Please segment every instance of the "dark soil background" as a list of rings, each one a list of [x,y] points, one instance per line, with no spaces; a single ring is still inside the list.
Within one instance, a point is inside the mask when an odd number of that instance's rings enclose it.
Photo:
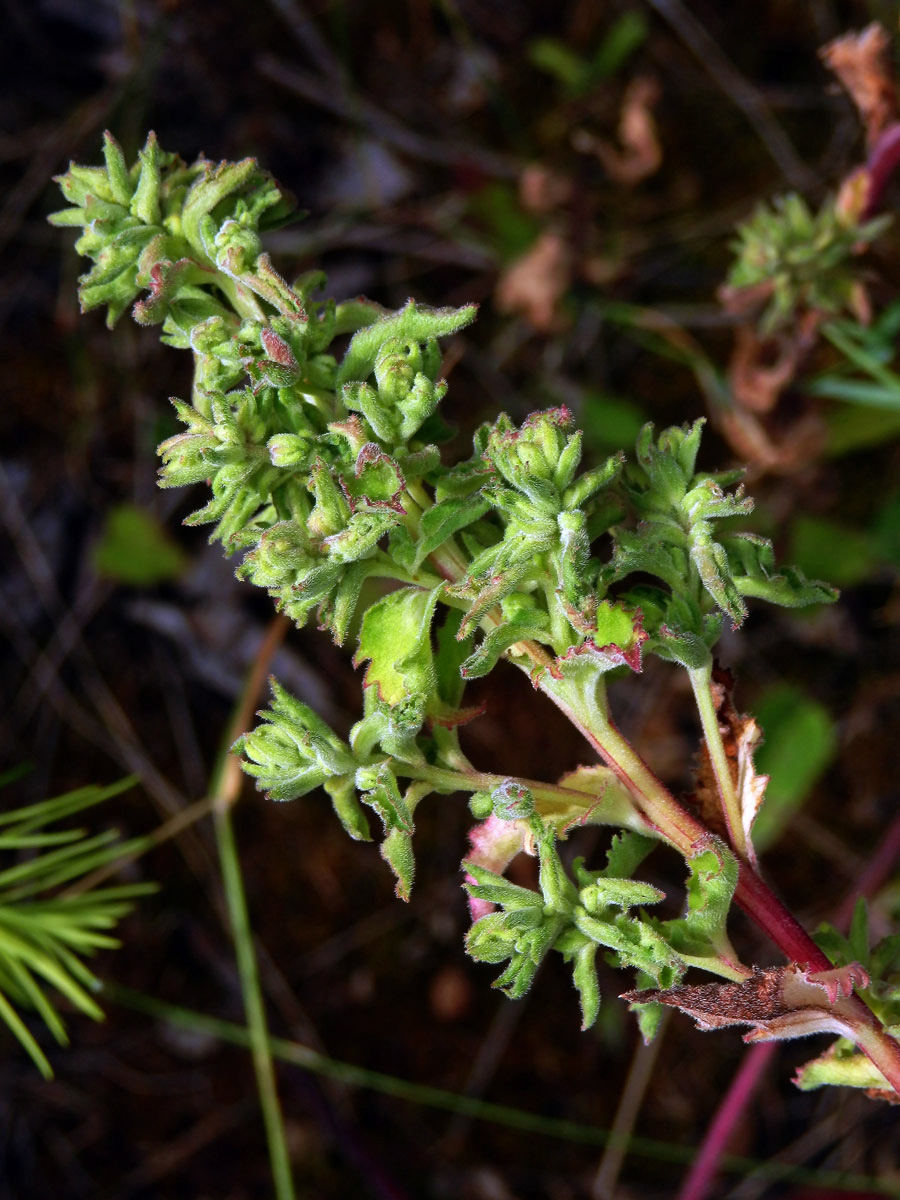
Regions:
[[[0,105],[0,277],[2,481],[3,765],[30,762],[30,774],[3,794],[9,805],[137,772],[142,783],[94,817],[136,835],[204,795],[222,736],[272,615],[198,530],[179,525],[198,499],[155,489],[155,445],[175,430],[165,397],[188,392],[190,363],[125,318],[111,335],[98,312],[78,317],[73,239],[43,219],[61,203],[48,179],[75,161],[98,162],[102,129],[112,129],[132,159],[148,128],[185,157],[256,157],[298,195],[308,219],[270,241],[286,276],[322,265],[338,297],[362,292],[385,304],[481,302],[480,321],[447,348],[448,414],[464,441],[483,418],[566,402],[576,412],[595,455],[630,443],[641,421],[685,422],[705,411],[693,375],[609,307],[616,301],[663,311],[723,365],[731,343],[715,292],[728,268],[731,229],[760,200],[795,187],[817,202],[862,156],[858,118],[816,57],[822,42],[877,18],[896,33],[897,4],[594,0],[557,4],[467,0],[258,0],[4,0]],[[246,787],[235,817],[273,1031],[347,1063],[599,1130],[611,1127],[639,1039],[618,993],[631,984],[609,970],[599,1026],[580,1034],[576,998],[560,962],[549,963],[529,996],[514,1005],[490,990],[491,971],[466,960],[461,943],[468,919],[458,871],[470,818],[462,800],[431,801],[417,830],[418,880],[410,905],[400,904],[376,848],[347,840],[322,796],[276,807]],[[104,1025],[73,1017],[71,1049],[47,1046],[58,1075],[44,1083],[11,1037],[0,1031],[0,1195],[18,1198],[265,1197],[272,1189],[249,1055],[109,1001]],[[815,698],[833,718],[837,752],[794,822],[766,856],[766,873],[810,927],[836,911],[895,815],[900,672],[896,562],[872,552],[835,608],[809,618],[758,608],[725,649],[744,709],[780,680]],[[300,1196],[575,1200],[592,1196],[602,1148],[451,1113],[281,1066],[279,1081]],[[123,948],[98,962],[104,979],[239,1024],[244,1018],[211,830],[204,821],[128,870],[162,885],[122,926]],[[796,1092],[791,1070],[818,1050],[813,1044],[782,1048],[735,1134],[734,1154],[898,1180],[897,1111],[857,1095]],[[898,481],[897,429],[845,455],[796,455],[786,471],[754,478],[761,523],[788,552],[798,510],[867,536]],[[673,1016],[633,1128],[654,1142],[696,1148],[745,1051],[737,1031],[703,1035]],[[487,769],[553,778],[590,756],[577,737],[514,671],[501,668],[477,693],[488,711],[467,733],[470,754]],[[668,783],[687,789],[697,733],[688,692],[675,671],[652,662],[641,679],[616,685],[618,717]],[[109,511],[126,501],[156,515],[187,556],[178,578],[154,587],[121,586],[95,569],[94,550]],[[360,683],[348,656],[311,628],[291,632],[272,665],[280,680],[345,732],[357,716]],[[615,143],[624,96],[635,78],[652,78],[661,162],[644,180],[618,180],[595,143]],[[626,1155],[615,1196],[674,1196],[683,1169],[646,1141]],[[521,303],[503,293],[508,268],[542,237],[553,240],[557,273],[537,268]],[[721,1178],[717,1196],[826,1195],[820,1187],[754,1181],[747,1171]],[[877,299],[897,298],[897,235],[873,266]],[[534,163],[564,185],[533,204],[519,192],[523,170]],[[786,445],[810,402],[789,392],[770,428]],[[734,934],[746,958],[778,961],[737,915]],[[734,463],[735,451],[712,431],[703,448],[706,468]],[[612,29],[635,32],[631,53],[598,55]],[[659,878],[677,895],[681,867],[659,855]],[[890,929],[897,889],[874,909],[880,932]],[[600,854],[602,837],[575,849]]]

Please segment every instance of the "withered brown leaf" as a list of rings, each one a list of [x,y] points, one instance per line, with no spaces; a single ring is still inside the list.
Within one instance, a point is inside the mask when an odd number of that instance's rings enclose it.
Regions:
[[[865,124],[868,144],[871,146],[890,123],[898,118],[900,105],[891,63],[890,40],[888,33],[879,23],[874,22],[859,32],[845,34],[820,49],[820,56],[827,67],[833,71],[856,105]]]
[[[796,964],[766,969],[756,968],[744,982],[712,983],[663,989],[636,990],[622,994],[631,1003],[656,1002],[679,1009],[693,1018],[699,1029],[709,1030],[736,1025],[750,1025],[750,1031],[743,1036],[745,1042],[791,1039],[823,1032],[853,1038],[860,1019],[847,1002],[855,987],[868,985],[868,975],[858,963],[827,971],[811,972]]]
[[[730,672],[715,667],[711,688],[728,765],[740,806],[743,828],[751,859],[755,861],[751,840],[752,826],[763,802],[769,778],[756,772],[752,756],[762,740],[762,732],[754,717],[737,713],[732,697],[734,682]],[[704,740],[699,753],[696,786],[692,799],[707,825],[725,839],[727,835],[714,773],[707,746]]]

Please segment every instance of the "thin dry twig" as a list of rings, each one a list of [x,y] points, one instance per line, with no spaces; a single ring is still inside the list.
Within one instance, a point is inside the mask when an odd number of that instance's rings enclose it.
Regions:
[[[639,1039],[636,1047],[611,1129],[609,1141],[600,1162],[592,1187],[591,1200],[615,1200],[619,1175],[626,1156],[629,1139],[633,1131],[651,1081],[656,1063],[671,1014],[667,1009],[663,1014],[654,1040],[648,1044]]]
[[[526,996],[515,1004],[510,1004],[505,997],[501,1000],[494,1016],[482,1040],[464,1085],[460,1090],[460,1094],[468,1098],[482,1096],[490,1084],[509,1045],[513,1035],[524,1013]],[[471,1125],[472,1117],[461,1113],[453,1117],[442,1140],[444,1152],[456,1151],[460,1148]]]
[[[416,159],[445,166],[472,166],[490,177],[512,179],[518,175],[518,166],[512,161],[483,147],[442,137],[438,139],[415,132],[368,100],[355,94],[339,94],[328,81],[312,72],[303,70],[270,54],[263,54],[256,59],[256,70],[262,76],[351,124],[364,126],[375,138]]]
[[[647,0],[673,29],[721,89],[744,115],[759,136],[769,154],[791,186],[803,190],[811,188],[818,182],[815,174],[802,160],[761,94],[737,69],[702,23],[680,0]]]
[[[578,130],[573,134],[572,143],[576,151],[594,154],[612,180],[626,186],[634,186],[658,170],[662,163],[662,151],[653,110],[660,97],[659,83],[650,76],[638,76],[629,84],[623,99],[618,133],[619,145],[592,135],[587,130]]]

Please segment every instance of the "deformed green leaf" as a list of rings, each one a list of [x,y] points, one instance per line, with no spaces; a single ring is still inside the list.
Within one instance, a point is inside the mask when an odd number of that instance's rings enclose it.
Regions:
[[[381,700],[388,705],[398,704],[410,693],[432,694],[435,682],[431,638],[431,622],[440,589],[428,590],[407,587],[388,594],[369,608],[364,615],[355,664],[369,660],[365,678],[365,687],[375,687]]]
[[[684,917],[664,922],[659,928],[676,952],[686,964],[701,966],[717,971],[734,967],[740,977],[739,959],[727,936],[726,924],[738,876],[738,861],[721,840],[710,835],[708,843],[688,860],[690,874],[687,883],[687,910]]]
[[[486,675],[493,669],[501,655],[516,643],[528,640],[541,640],[545,633],[548,622],[545,614],[536,608],[510,617],[502,624],[494,627],[485,634],[477,648],[461,665],[460,672],[464,679],[480,678]]]
[[[351,750],[312,709],[295,698],[274,680],[270,679],[273,695],[270,709],[259,713],[265,723],[238,738],[231,749],[243,756],[242,769],[257,779],[257,786],[273,799],[285,801],[301,797],[335,776],[347,775],[355,769],[356,764]]]
[[[391,868],[397,880],[396,891],[398,898],[408,901],[412,888],[415,872],[415,861],[410,834],[399,828],[393,828],[387,834],[381,846],[381,855]]]
[[[479,494],[458,497],[452,497],[435,504],[424,512],[421,523],[421,536],[417,546],[414,567],[418,567],[426,558],[457,532],[478,520],[490,510],[490,501]]]
[[[872,1061],[847,1038],[839,1038],[822,1054],[800,1066],[796,1071],[793,1082],[802,1091],[810,1091],[826,1085],[859,1088],[885,1093],[888,1098],[894,1094],[888,1082]]]
[[[371,841],[371,834],[367,817],[357,798],[354,774],[328,778],[323,784],[324,789],[331,798],[334,810],[346,832],[356,841]]]
[[[385,342],[399,339],[418,343],[455,333],[473,321],[477,313],[477,305],[471,305],[460,308],[430,309],[411,300],[399,312],[383,317],[355,333],[338,371],[337,382],[339,386],[352,381],[363,382],[372,374],[379,351]]]

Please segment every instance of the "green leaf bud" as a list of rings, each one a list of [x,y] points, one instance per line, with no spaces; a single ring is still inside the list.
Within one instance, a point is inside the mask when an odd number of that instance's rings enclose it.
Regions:
[[[506,779],[491,792],[492,811],[500,820],[509,821],[531,818],[535,810],[534,798],[530,790],[513,779]]]
[[[109,131],[105,131],[103,137],[103,147],[110,198],[116,203],[125,208],[129,207],[133,191],[133,187],[124,155],[120,147]]]
[[[234,743],[233,750],[243,756],[242,768],[257,779],[257,786],[275,800],[290,800],[303,796],[333,776],[345,775],[354,770],[355,763],[350,750],[311,709],[297,700],[272,680],[273,699],[269,710],[260,713],[266,723],[243,735]]]
[[[469,801],[469,810],[473,817],[480,821],[485,819],[493,812],[493,802],[491,794],[486,792],[475,792],[471,794]]]
[[[381,395],[369,383],[347,383],[342,390],[342,398],[345,405],[349,410],[362,412],[375,434],[381,441],[391,444],[399,439],[400,416]]]
[[[161,204],[162,192],[162,168],[166,157],[161,152],[155,134],[151,131],[143,149],[139,151],[140,171],[137,183],[131,199],[131,214],[145,225],[158,225],[162,218]]]
[[[458,309],[429,309],[410,300],[405,307],[396,313],[385,316],[356,333],[339,368],[337,380],[339,385],[353,381],[364,382],[374,370],[379,351],[386,342],[395,341],[422,343],[457,332],[473,321],[477,313],[477,305],[471,305]]]
[[[281,468],[293,468],[302,469],[309,468],[311,456],[315,442],[307,436],[296,434],[284,433],[270,438],[266,445],[272,465]]]
[[[309,488],[315,499],[315,506],[307,524],[310,535],[324,539],[346,528],[351,515],[351,509],[343,491],[327,463],[319,456],[314,461],[310,469]]]

